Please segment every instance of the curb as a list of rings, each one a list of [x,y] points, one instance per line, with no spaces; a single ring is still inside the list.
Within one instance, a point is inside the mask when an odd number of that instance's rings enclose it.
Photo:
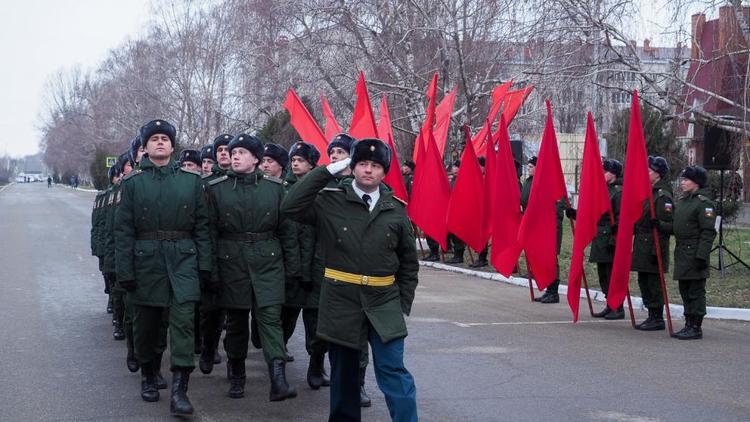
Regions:
[[[1,193],[7,188],[15,184],[15,182],[10,182],[10,183],[6,185],[1,188],[0,189],[0,193]]]
[[[514,277],[507,278],[500,274],[474,270],[458,267],[436,262],[421,261],[420,259],[419,264],[423,266],[477,277],[490,280],[497,281],[517,286],[528,287],[528,279],[524,278]],[[730,320],[750,321],[750,309],[738,308],[714,307],[707,307],[707,314],[705,318],[713,319]],[[682,305],[670,304],[669,306],[673,319],[681,319],[684,309]],[[592,301],[605,302],[604,296],[602,292],[596,289],[588,288]],[[636,309],[646,310],[641,297],[631,296],[631,301],[635,310]],[[567,294],[567,285],[559,285],[559,294]],[[585,290],[581,289],[580,297],[585,298]]]

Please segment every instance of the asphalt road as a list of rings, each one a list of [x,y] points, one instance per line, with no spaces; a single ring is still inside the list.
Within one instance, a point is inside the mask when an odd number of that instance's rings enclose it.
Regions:
[[[528,290],[491,281],[423,268],[408,330],[406,364],[416,378],[420,418],[425,421],[750,421],[750,323],[706,320],[703,341],[682,342],[668,338],[664,332],[642,333],[631,329],[626,321],[605,322],[584,317],[580,323],[573,325],[566,305],[529,304]],[[168,420],[168,396],[157,403],[145,403],[139,397],[139,375],[126,372],[124,343],[112,340],[110,316],[105,313],[106,300],[96,260],[89,252],[89,227],[93,194],[39,183],[13,185],[0,194],[0,357],[0,421]],[[327,418],[328,390],[310,391],[304,380],[306,364],[301,325],[289,347],[298,359],[288,366],[288,377],[300,392],[297,399],[279,403],[268,403],[268,378],[261,354],[252,349],[248,362],[248,391],[245,399],[227,399],[223,363],[209,376],[194,372],[188,393],[196,409],[195,420],[321,421]],[[363,411],[364,421],[389,421],[384,400],[369,369],[367,384],[374,406]]]

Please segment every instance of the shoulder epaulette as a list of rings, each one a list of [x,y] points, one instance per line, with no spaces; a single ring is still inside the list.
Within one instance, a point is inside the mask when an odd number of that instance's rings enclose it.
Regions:
[[[184,168],[181,167],[180,170],[184,172],[192,174],[200,177],[201,175],[202,174],[196,171]]]
[[[200,178],[205,179],[209,177],[213,176],[213,173],[207,173],[200,176],[202,177]]]
[[[339,187],[325,187],[319,192],[344,192],[344,189]]]
[[[122,177],[123,182],[125,180],[127,180],[139,174],[143,173],[144,172],[140,169],[136,169],[134,170],[123,178]]]
[[[208,185],[212,186],[224,181],[228,179],[228,175],[224,175],[208,182]]]
[[[392,196],[392,198],[398,202],[402,203],[405,206],[407,206],[407,202],[395,196]]]
[[[712,202],[709,198],[701,194],[698,194],[697,196],[701,201],[706,202]]]
[[[284,181],[280,178],[277,177],[264,174],[263,177],[265,179],[274,183],[281,184],[283,184]]]

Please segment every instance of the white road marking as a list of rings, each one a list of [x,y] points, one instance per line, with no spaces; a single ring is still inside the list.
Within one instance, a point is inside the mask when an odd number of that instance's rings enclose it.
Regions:
[[[479,326],[492,326],[515,325],[541,325],[564,324],[574,324],[570,319],[565,321],[528,321],[506,322],[471,322],[467,323],[459,322],[453,322],[454,325],[464,328],[467,328]],[[599,320],[592,320],[590,321],[579,321],[575,324],[600,323],[610,323],[615,321]],[[622,320],[629,323],[629,320]]]

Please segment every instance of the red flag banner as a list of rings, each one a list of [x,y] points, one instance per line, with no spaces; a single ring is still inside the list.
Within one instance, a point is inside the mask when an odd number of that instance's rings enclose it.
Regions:
[[[324,134],[311,114],[299,98],[294,90],[290,88],[283,105],[290,114],[290,121],[292,125],[304,141],[314,144],[321,153],[319,164],[329,164],[329,159],[325,153],[328,143]]]
[[[443,250],[447,250],[446,216],[450,194],[450,188],[445,170],[441,159],[438,155],[438,150],[433,136],[429,133],[429,144],[426,150],[422,147],[422,155],[415,171],[411,199],[408,206],[408,213],[413,222],[422,229],[425,234],[439,243]]]
[[[356,95],[357,97],[349,130],[349,134],[353,137],[358,139],[373,138],[378,138],[377,128],[367,89],[364,73],[360,70],[358,82],[356,88]]]
[[[643,211],[643,202],[647,200],[652,201],[652,190],[648,172],[648,162],[640,110],[638,93],[636,89],[633,93],[627,149],[626,153],[620,214],[617,231],[615,254],[607,299],[607,305],[612,309],[617,309],[622,305],[628,290],[629,279],[632,255],[632,243],[635,223],[640,219]]]
[[[493,90],[492,97],[492,104],[486,120],[490,121],[490,126],[494,123],[500,110],[504,103],[504,98],[514,81],[510,80],[498,86]],[[486,126],[483,126],[482,128],[472,140],[478,157],[484,155],[486,150]]]
[[[472,145],[468,126],[464,126],[466,145],[461,157],[461,163],[450,198],[447,216],[447,230],[475,250],[480,252],[487,244],[482,231],[483,193],[483,178],[481,169]]]
[[[421,129],[422,137],[422,145],[426,152],[430,136],[431,136],[435,119],[435,114],[437,95],[437,91],[438,73],[436,72],[433,76],[427,89],[428,105],[426,112],[426,116]],[[418,162],[419,154],[421,150],[416,144],[413,153],[413,162]]]
[[[320,97],[322,108],[323,115],[326,121],[325,126],[325,134],[326,140],[330,142],[330,140],[342,131],[336,120],[334,115],[327,100],[325,96],[321,92]]]
[[[535,174],[533,179],[529,201],[522,219],[518,235],[518,239],[526,254],[530,269],[540,290],[544,289],[557,278],[557,254],[556,205],[557,201],[567,196],[566,189],[552,117],[551,104],[547,101],[548,114],[545,128],[541,143]]]
[[[393,137],[391,122],[385,94],[382,94],[380,108],[378,127],[378,133],[389,146],[392,152],[392,163],[383,181],[393,189],[393,195],[407,203],[409,199],[404,180],[401,171],[401,167]]]
[[[600,152],[592,114],[589,111],[587,119],[587,126],[585,138],[578,202],[577,214],[568,284],[567,300],[572,313],[574,322],[578,320],[580,299],[581,281],[584,269],[584,250],[596,236],[598,223],[604,213],[608,212],[611,208],[611,204],[607,186],[605,181]]]
[[[497,192],[494,196],[495,205],[492,209],[493,215],[491,219],[492,229],[492,244],[490,261],[494,268],[505,277],[509,277],[515,267],[521,252],[521,247],[518,241],[518,232],[522,216],[520,208],[520,191],[506,123],[504,118],[501,114],[497,140],[498,148],[496,166],[494,172],[494,191]]]
[[[502,114],[505,118],[508,125],[510,125],[513,120],[527,98],[534,88],[534,85],[528,85],[526,88],[514,91],[508,92],[504,99],[504,106]]]
[[[451,121],[451,117],[457,92],[457,88],[454,88],[449,94],[444,97],[436,109],[436,123],[434,131],[434,135],[439,151],[440,157],[443,157],[445,149],[448,131]]]
[[[486,138],[485,144],[486,148],[486,153],[484,177],[484,210],[482,214],[482,231],[485,246],[492,235],[492,223],[491,219],[494,214],[493,211],[495,204],[494,196],[498,191],[495,187],[495,176],[497,155],[494,146],[489,121],[485,121],[484,131]]]

